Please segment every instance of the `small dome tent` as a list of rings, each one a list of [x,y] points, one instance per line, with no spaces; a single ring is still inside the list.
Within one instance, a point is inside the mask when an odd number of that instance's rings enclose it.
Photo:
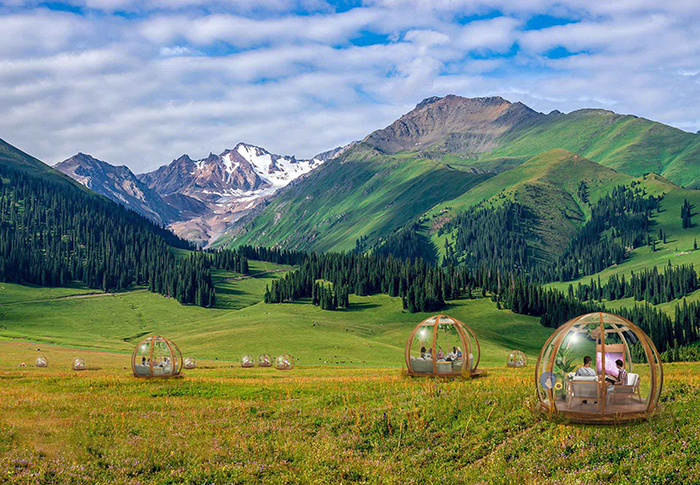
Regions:
[[[625,318],[607,312],[594,312],[571,319],[556,330],[543,346],[536,365],[535,382],[542,412],[561,414],[574,422],[587,423],[613,424],[646,418],[658,409],[658,404],[663,385],[663,370],[658,352],[652,341],[644,331]]]
[[[294,365],[294,359],[288,354],[282,354],[276,357],[276,362],[276,366],[275,366],[277,370],[289,370],[293,369]]]
[[[412,376],[456,376],[475,377],[484,375],[484,371],[477,368],[480,360],[480,347],[477,339],[473,331],[461,321],[447,315],[435,315],[423,321],[416,326],[409,336],[405,348],[405,360],[408,374]]]
[[[161,336],[150,336],[141,341],[136,348],[132,356],[132,370],[135,377],[147,378],[156,377],[163,378],[179,376],[183,365],[182,359],[182,355],[178,347],[171,341]]]
[[[264,353],[259,356],[258,362],[258,366],[261,367],[271,367],[272,365],[272,357],[268,354]]]
[[[46,357],[42,356],[41,356],[36,359],[36,367],[48,367],[48,361]]]
[[[191,357],[186,357],[184,361],[184,368],[187,369],[192,369],[196,368],[196,360],[195,358],[190,356]]]
[[[241,359],[241,367],[248,368],[254,367],[255,363],[254,358],[250,355],[244,355]]]
[[[86,369],[86,365],[85,361],[81,358],[75,358],[73,361],[72,366],[72,370],[77,371],[87,370]]]
[[[513,350],[509,355],[507,359],[507,366],[515,368],[523,367],[527,366],[527,357],[522,351],[518,350]]]

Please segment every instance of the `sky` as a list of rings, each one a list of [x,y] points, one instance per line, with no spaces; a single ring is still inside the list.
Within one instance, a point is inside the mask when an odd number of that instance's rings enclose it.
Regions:
[[[48,2],[31,0],[0,0],[0,138],[52,165],[81,151],[138,173],[153,170],[185,153],[196,159],[231,148],[240,141],[262,146],[272,152],[305,158],[360,138],[391,123],[426,97],[453,94],[470,97],[498,95],[545,113],[555,109],[566,112],[581,108],[600,108],[641,116],[693,132],[700,130],[700,8],[697,0],[353,0],[79,0]]]

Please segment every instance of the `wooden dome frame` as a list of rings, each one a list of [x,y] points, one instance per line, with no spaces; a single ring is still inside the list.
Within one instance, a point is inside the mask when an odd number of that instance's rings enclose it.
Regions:
[[[405,361],[408,375],[412,376],[447,377],[454,377],[458,376],[470,378],[477,377],[485,375],[485,371],[477,368],[480,361],[480,347],[478,339],[471,328],[462,322],[455,318],[445,314],[436,314],[420,322],[413,330],[408,337],[405,347]],[[417,332],[423,328],[433,326],[432,337],[432,349],[438,349],[437,340],[438,327],[441,325],[453,325],[455,328],[460,339],[461,345],[465,350],[463,354],[467,366],[469,366],[469,355],[473,354],[473,350],[476,350],[475,361],[469,373],[463,368],[462,370],[447,372],[438,372],[438,366],[437,353],[435,350],[432,355],[432,372],[417,372],[414,367],[411,361],[411,349]],[[451,322],[440,322],[444,318],[451,320]],[[472,348],[472,342],[476,345]]]
[[[154,335],[145,338],[139,342],[132,355],[131,363],[132,365],[132,372],[135,377],[142,378],[171,378],[180,376],[183,368],[183,360],[181,352],[175,343],[166,338],[159,335]],[[168,349],[170,355],[171,369],[169,374],[154,374],[153,356],[154,344],[157,341],[162,341]],[[149,374],[138,374],[136,365],[141,366],[144,364],[137,364],[136,360],[138,355],[139,350],[144,343],[150,345],[150,350],[148,360]]]
[[[540,404],[540,410],[551,414],[555,413],[566,416],[571,422],[593,424],[613,424],[646,419],[658,410],[658,403],[663,387],[663,367],[658,351],[650,337],[639,327],[621,316],[606,312],[594,312],[578,316],[561,325],[548,339],[540,352],[535,369],[535,384]],[[554,388],[544,388],[540,381],[543,373],[553,373],[558,353],[568,335],[586,331],[586,326],[590,329],[594,324],[599,327],[588,335],[596,341],[596,368],[597,380],[593,386],[598,388],[599,404],[595,412],[572,409],[571,403],[556,403]],[[637,365],[649,367],[650,390],[646,399],[642,398],[637,386],[637,393],[629,396],[632,401],[638,395],[637,405],[619,406],[609,403],[610,391],[605,381],[606,347],[610,353],[614,347],[616,353],[622,352],[626,368],[631,372],[633,362],[628,340],[625,336],[624,332],[631,332],[642,346],[647,363],[637,363]],[[623,344],[605,344],[606,335],[617,334]],[[570,381],[562,387],[568,396]],[[572,343],[570,339],[566,348],[570,348]],[[600,365],[602,372],[597,369]]]
[[[524,352],[517,350],[514,350],[508,355],[506,365],[510,368],[519,368],[526,367],[528,363],[528,359]],[[521,357],[520,361],[523,364],[518,364],[518,356]]]

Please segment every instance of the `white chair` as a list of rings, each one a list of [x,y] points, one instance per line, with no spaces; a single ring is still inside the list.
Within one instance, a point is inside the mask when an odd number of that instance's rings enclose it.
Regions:
[[[568,381],[567,392],[567,398],[570,408],[573,407],[574,401],[578,399],[581,403],[585,400],[592,400],[597,403],[596,408],[600,407],[602,401],[600,384],[597,376],[574,376]]]
[[[640,403],[642,400],[639,387],[640,381],[639,374],[634,373],[627,373],[627,380],[625,384],[611,386],[611,391],[609,395],[609,400],[616,402],[627,399],[632,400],[636,396]]]

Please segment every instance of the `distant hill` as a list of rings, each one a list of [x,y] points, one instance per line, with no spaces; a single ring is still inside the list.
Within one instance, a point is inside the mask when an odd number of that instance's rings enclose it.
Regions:
[[[359,239],[369,245],[376,243],[410,220],[451,207],[455,210],[472,205],[508,189],[521,200],[529,199],[543,207],[564,203],[560,216],[551,220],[552,228],[546,238],[557,248],[564,243],[573,229],[587,218],[586,209],[576,201],[574,184],[589,178],[592,196],[601,195],[615,183],[654,172],[674,183],[692,188],[700,184],[700,136],[631,115],[620,115],[604,110],[581,110],[566,114],[555,111],[546,115],[535,111],[520,103],[512,103],[500,97],[469,98],[450,95],[443,98],[428,98],[386,128],[376,131],[339,153],[306,179],[281,192],[252,220],[218,241],[217,245],[263,244],[315,250],[351,250]],[[519,170],[515,168],[529,160],[533,161]],[[447,210],[447,217],[455,211]]]
[[[123,205],[162,225],[178,220],[179,211],[164,201],[158,193],[139,180],[127,166],[114,166],[84,153],[79,153],[55,165],[55,169],[69,176],[95,192]]]
[[[590,215],[590,205],[615,187],[633,181],[634,177],[621,173],[563,149],[553,149],[535,156],[517,167],[492,177],[455,199],[442,203],[430,212],[434,215],[442,214],[442,220],[448,215],[478,204],[488,207],[496,207],[506,200],[516,202],[528,208],[538,223],[534,229],[538,239],[530,242],[537,248],[549,254],[560,252]],[[440,217],[432,223],[435,230],[440,226]]]

